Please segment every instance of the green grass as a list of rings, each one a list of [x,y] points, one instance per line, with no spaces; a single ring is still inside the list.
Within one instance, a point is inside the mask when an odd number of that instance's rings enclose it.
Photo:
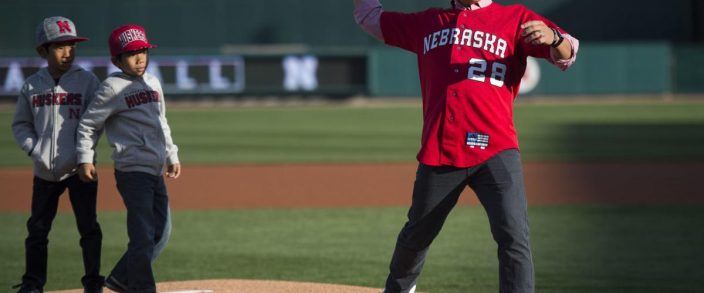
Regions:
[[[321,107],[265,108],[232,108],[201,110],[174,108],[167,112],[174,138],[179,147],[181,159],[186,164],[370,162],[391,162],[414,161],[419,145],[421,126],[421,111],[419,106],[397,106],[366,108],[326,106]],[[536,160],[704,160],[704,103],[629,103],[625,104],[556,105],[520,104],[516,106],[515,117],[524,157],[527,161]],[[0,167],[29,166],[29,160],[15,145],[10,129],[12,114],[10,110],[0,111],[0,133]],[[99,162],[110,163],[110,151],[103,137],[99,150]]]
[[[170,110],[167,114],[174,138],[180,149],[181,160],[188,164],[198,163],[217,164],[242,163],[341,162],[412,161],[417,150],[421,120],[419,109],[415,107],[399,107],[380,109],[354,109],[342,107],[314,107],[310,108],[266,108],[191,110],[178,109]],[[0,166],[28,165],[27,160],[13,143],[9,127],[0,128]],[[110,162],[110,151],[103,137],[99,155],[99,162]],[[0,119],[10,125],[11,113],[0,113]]]
[[[627,103],[623,104],[552,105],[525,105],[517,107],[515,111],[515,119],[524,158],[528,160],[585,161],[597,160],[624,161],[678,160],[685,161],[704,159],[704,112],[704,103],[647,103],[641,104]]]
[[[386,276],[388,263],[398,230],[404,222],[405,208],[366,208],[362,209],[304,209],[284,210],[178,211],[174,213],[174,232],[170,244],[155,266],[158,281],[227,278],[293,280],[381,287]],[[537,292],[700,292],[704,285],[704,256],[701,252],[704,242],[701,226],[704,218],[703,206],[645,206],[641,207],[567,206],[530,207],[531,228],[536,274]],[[432,248],[418,289],[428,292],[497,292],[497,261],[485,214],[480,207],[458,207],[453,212]],[[72,215],[63,213],[57,217],[50,239],[49,279],[47,289],[80,288],[81,265],[77,234]],[[0,234],[6,235],[0,239],[0,288],[7,288],[18,281],[23,271],[24,214],[0,214]],[[103,257],[103,273],[110,269],[126,246],[125,215],[119,212],[104,212],[99,215],[104,234]]]
[[[160,281],[223,278],[294,280],[382,287],[398,229],[404,222],[405,208],[365,208],[361,209],[292,209],[209,211],[175,211],[172,241],[154,268]],[[538,292],[700,292],[704,285],[703,253],[704,237],[700,227],[704,220],[704,206],[683,206],[608,207],[602,206],[551,206],[530,208],[532,233]],[[416,106],[360,108],[326,106],[320,107],[219,109],[199,110],[172,108],[167,114],[184,164],[375,162],[413,161],[419,144],[422,111]],[[515,111],[515,118],[525,160],[624,161],[704,160],[704,103],[553,105],[518,104]],[[418,289],[428,292],[498,292],[496,252],[484,213],[478,206],[455,209],[431,251]],[[59,214],[50,237],[49,282],[47,289],[80,288],[81,265],[75,222],[71,214]],[[0,292],[18,282],[24,269],[25,214],[0,214],[0,286]],[[125,214],[117,212],[103,212],[99,215],[104,234],[103,272],[107,273],[126,247]],[[12,111],[2,110],[0,116],[0,157],[0,167],[29,166],[29,159],[15,146],[10,130]],[[99,150],[99,161],[109,165],[109,148],[102,138]]]

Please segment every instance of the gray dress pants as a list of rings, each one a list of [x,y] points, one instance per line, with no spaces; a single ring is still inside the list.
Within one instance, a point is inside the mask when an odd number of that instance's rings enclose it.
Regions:
[[[498,246],[499,274],[500,293],[534,293],[534,273],[529,238],[529,228],[523,175],[519,151],[511,149],[499,153],[480,165],[469,168],[457,168],[449,166],[436,167],[419,164],[413,191],[412,205],[408,213],[408,220],[400,232],[390,265],[390,274],[386,280],[385,293],[406,293],[413,292],[425,261],[425,257],[432,242],[440,231],[449,213],[456,204],[461,193],[466,186],[471,187],[477,195],[487,214],[492,235]]]

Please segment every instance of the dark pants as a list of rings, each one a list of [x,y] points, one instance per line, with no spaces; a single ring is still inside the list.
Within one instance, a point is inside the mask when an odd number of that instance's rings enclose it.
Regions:
[[[446,166],[436,167],[419,165],[413,192],[412,205],[408,213],[408,221],[400,232],[390,266],[390,273],[386,282],[386,293],[412,292],[420,274],[430,245],[440,231],[449,213],[457,202],[460,194],[467,185],[475,191],[488,216],[492,235],[498,246],[500,292],[534,292],[534,274],[529,239],[529,232],[523,174],[518,150],[508,150],[498,154],[479,166],[471,168],[458,168]]]
[[[75,175],[59,182],[53,182],[34,177],[33,188],[31,215],[27,223],[28,235],[25,242],[26,256],[26,271],[22,278],[23,284],[30,284],[40,288],[45,286],[47,275],[47,261],[48,235],[51,229],[52,223],[56,215],[60,196],[68,189],[70,200],[76,220],[80,238],[85,274],[81,280],[84,287],[90,288],[98,286],[102,286],[103,278],[99,273],[100,268],[102,233],[97,220],[96,210],[97,182],[85,183],[79,180],[79,176]]]
[[[156,256],[162,250],[155,250],[157,244],[168,238],[168,234],[170,230],[168,200],[166,187],[162,176],[156,176],[141,172],[123,172],[115,170],[115,176],[118,189],[122,197],[127,210],[127,227],[129,242],[127,251],[118,262],[112,271],[110,276],[127,285],[130,293],[152,293],[157,291],[151,265]]]

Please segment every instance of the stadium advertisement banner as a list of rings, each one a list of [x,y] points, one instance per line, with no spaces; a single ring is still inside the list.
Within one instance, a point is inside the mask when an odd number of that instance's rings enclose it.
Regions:
[[[164,92],[168,95],[315,95],[349,95],[363,93],[366,89],[366,56],[326,56],[304,55],[260,56],[220,55],[222,56],[151,56],[148,72],[158,77],[161,81]],[[45,59],[20,57],[21,58],[0,58],[0,96],[16,96],[27,78],[41,68],[46,66]],[[92,72],[102,80],[110,74],[120,70],[106,57],[83,57],[75,59],[74,63]]]

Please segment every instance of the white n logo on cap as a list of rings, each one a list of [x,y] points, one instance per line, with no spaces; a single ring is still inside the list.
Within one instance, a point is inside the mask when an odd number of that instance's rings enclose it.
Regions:
[[[63,33],[72,32],[69,22],[66,20],[62,21],[57,21],[56,24],[58,25],[60,33]]]

